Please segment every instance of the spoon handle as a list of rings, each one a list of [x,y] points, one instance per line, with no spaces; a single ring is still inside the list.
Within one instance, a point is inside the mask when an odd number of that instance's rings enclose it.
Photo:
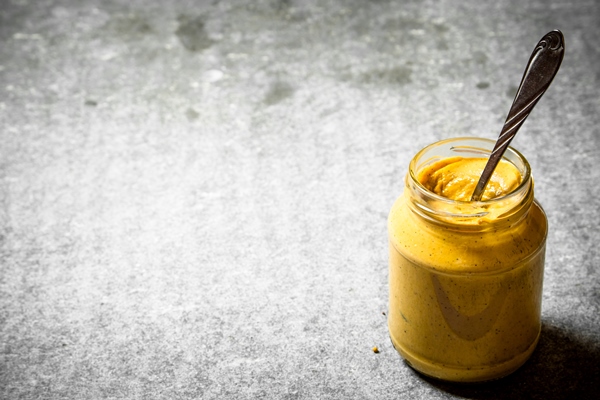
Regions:
[[[479,201],[490,178],[508,146],[538,101],[546,91],[556,74],[561,64],[564,54],[564,36],[558,29],[548,33],[539,41],[532,54],[527,65],[518,90],[501,132],[488,160],[472,196],[471,201]]]

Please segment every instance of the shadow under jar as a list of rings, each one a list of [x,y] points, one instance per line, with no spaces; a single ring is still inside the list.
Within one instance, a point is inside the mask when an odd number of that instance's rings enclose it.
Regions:
[[[481,382],[500,378],[514,372],[529,358],[538,342],[541,329],[541,307],[547,222],[545,212],[534,199],[534,186],[527,160],[512,147],[507,150],[503,158],[514,165],[521,175],[521,183],[511,193],[485,201],[456,201],[440,196],[425,188],[417,179],[419,170],[447,157],[488,157],[495,141],[477,138],[457,138],[434,143],[418,153],[410,163],[403,194],[394,203],[388,218],[390,248],[389,271],[389,303],[388,326],[393,345],[411,367],[427,376],[454,382]]]

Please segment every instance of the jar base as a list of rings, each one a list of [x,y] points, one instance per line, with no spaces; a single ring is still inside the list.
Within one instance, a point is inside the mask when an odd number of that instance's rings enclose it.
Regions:
[[[541,331],[526,351],[507,361],[494,365],[490,365],[482,367],[464,367],[452,366],[430,362],[414,355],[402,348],[399,344],[395,342],[392,336],[390,335],[391,342],[394,347],[410,367],[419,373],[430,378],[448,382],[461,383],[481,383],[500,379],[511,374],[521,367],[530,357],[538,344]]]

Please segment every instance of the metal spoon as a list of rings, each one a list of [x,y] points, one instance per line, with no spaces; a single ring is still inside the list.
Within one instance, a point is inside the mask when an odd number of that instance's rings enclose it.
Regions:
[[[532,54],[527,65],[520,85],[501,132],[493,149],[472,196],[471,201],[480,201],[485,188],[496,167],[510,143],[529,114],[550,85],[560,66],[564,55],[564,36],[558,29],[548,33],[539,41]]]

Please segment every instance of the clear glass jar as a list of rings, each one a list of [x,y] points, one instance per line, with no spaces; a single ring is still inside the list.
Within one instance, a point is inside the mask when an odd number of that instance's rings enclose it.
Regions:
[[[515,371],[528,359],[537,344],[541,329],[541,305],[547,221],[544,211],[534,199],[533,182],[527,160],[516,150],[509,148],[503,157],[518,169],[522,178],[520,185],[509,194],[486,201],[474,202],[449,200],[426,189],[417,179],[418,170],[445,157],[488,157],[495,141],[478,138],[456,138],[435,143],[420,151],[410,163],[403,195],[395,201],[388,219],[390,250],[389,273],[389,303],[388,326],[392,343],[408,364],[421,373],[438,379],[461,382],[474,382],[498,379]]]

